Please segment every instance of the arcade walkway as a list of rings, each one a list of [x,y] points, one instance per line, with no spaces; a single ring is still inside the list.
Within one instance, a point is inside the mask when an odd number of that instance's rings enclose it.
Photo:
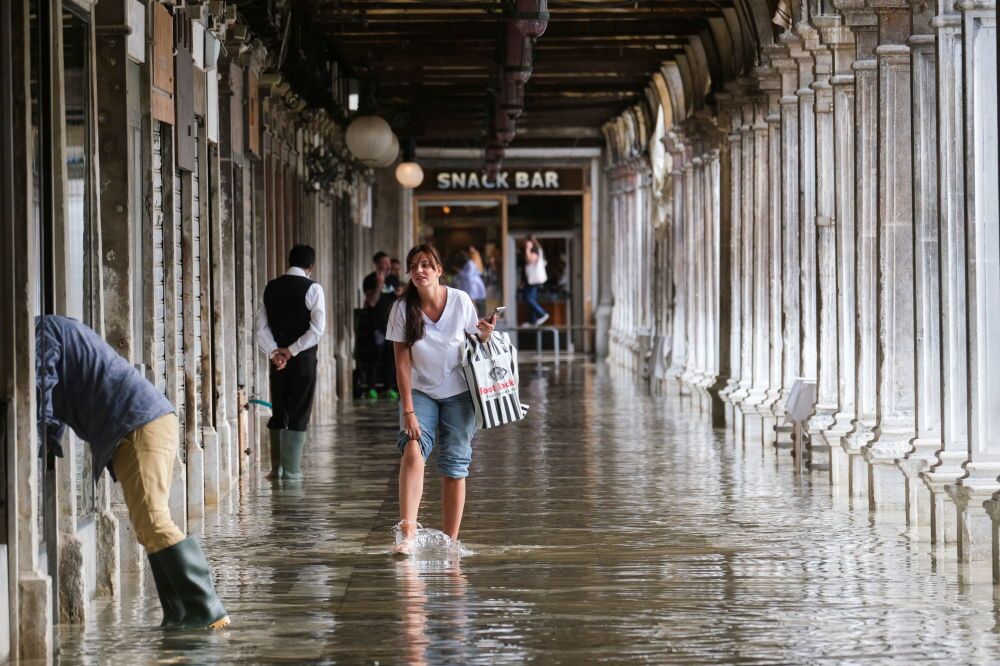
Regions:
[[[263,480],[215,516],[205,544],[235,624],[226,634],[165,633],[150,626],[160,618],[155,595],[121,594],[121,600],[95,608],[82,628],[57,628],[57,655],[62,663],[234,662],[443,663],[572,663],[648,659],[657,663],[914,663],[945,659],[958,663],[991,663],[1000,649],[996,603],[989,571],[957,566],[952,548],[935,553],[893,525],[871,524],[866,511],[850,511],[847,497],[833,494],[824,477],[795,482],[788,459],[758,445],[740,446],[677,398],[644,396],[630,379],[611,376],[604,365],[525,366],[522,375],[532,409],[531,423],[478,438],[463,542],[474,552],[458,561],[397,561],[384,554],[396,514],[392,411],[383,403],[343,408],[336,425],[317,430],[304,487],[272,487]],[[424,523],[439,526],[437,483],[431,482]]]

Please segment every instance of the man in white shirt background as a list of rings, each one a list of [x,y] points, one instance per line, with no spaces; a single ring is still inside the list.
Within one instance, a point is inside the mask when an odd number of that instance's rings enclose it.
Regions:
[[[270,382],[272,413],[268,425],[271,447],[271,470],[266,478],[296,481],[303,478],[300,466],[315,392],[318,344],[325,330],[325,299],[322,286],[310,279],[315,259],[315,250],[307,245],[296,245],[289,251],[289,267],[285,274],[268,282],[264,290],[263,303],[256,316],[256,331],[259,348],[271,359]]]

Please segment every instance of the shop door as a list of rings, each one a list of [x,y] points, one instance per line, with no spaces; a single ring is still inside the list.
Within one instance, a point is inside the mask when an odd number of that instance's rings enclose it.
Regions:
[[[579,242],[578,235],[573,232],[541,232],[533,235],[542,247],[548,280],[538,289],[538,303],[550,316],[544,325],[562,327],[571,326],[579,322],[578,304],[580,291],[580,283],[578,251]],[[528,308],[520,296],[524,281],[523,270],[523,252],[528,234],[521,232],[509,234],[507,254],[514,259],[508,263],[507,283],[518,291],[517,314],[514,325],[523,326],[529,323]]]

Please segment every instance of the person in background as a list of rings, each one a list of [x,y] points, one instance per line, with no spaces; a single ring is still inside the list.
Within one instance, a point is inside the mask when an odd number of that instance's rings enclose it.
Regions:
[[[395,292],[397,298],[402,295],[404,289],[403,284],[401,268],[401,262],[396,258],[392,258],[390,261],[390,275],[395,278],[397,285]]]
[[[315,250],[307,245],[295,245],[288,254],[288,269],[285,274],[268,282],[264,290],[263,303],[256,316],[256,331],[258,346],[271,360],[270,385],[272,415],[267,424],[271,445],[271,469],[266,478],[298,481],[303,478],[300,466],[315,394],[318,344],[325,330],[325,299],[323,287],[310,278],[315,259]]]
[[[480,317],[485,316],[486,290],[480,270],[467,252],[459,252],[455,261],[456,276],[453,282],[454,287],[468,294],[472,300]]]
[[[476,267],[482,276],[485,272],[485,266],[481,255],[475,246],[470,245],[467,250],[469,257]]]
[[[474,406],[460,359],[467,335],[477,335],[484,344],[491,336],[496,320],[478,319],[473,303],[465,293],[439,284],[444,267],[434,246],[423,244],[410,249],[406,262],[411,280],[404,295],[392,307],[388,336],[395,346],[400,394],[400,425],[397,444],[402,457],[399,475],[400,540],[394,551],[403,555],[412,554],[422,493],[425,462],[437,440],[439,448],[437,465],[442,477],[443,532],[453,540],[457,539],[464,511],[466,482],[472,452],[471,445],[476,426]]]
[[[172,404],[124,358],[91,329],[77,320],[54,315],[36,318],[36,370],[39,434],[57,456],[63,457],[61,442],[67,425],[91,447],[95,482],[107,467],[119,484],[137,540],[145,548],[163,613],[162,628],[178,627],[219,629],[231,624],[228,614],[216,593],[210,569],[197,538],[183,534],[171,517],[168,504],[173,468],[179,445],[178,421]]]
[[[539,288],[547,281],[546,264],[543,250],[533,234],[528,236],[525,246],[524,257],[524,263],[525,285],[522,292],[523,299],[528,307],[529,325],[534,326],[539,326],[549,319],[549,315],[540,305],[537,300]]]
[[[400,279],[392,274],[391,260],[387,253],[379,251],[372,258],[375,270],[364,278],[362,286],[365,298],[364,307],[372,310],[375,348],[375,366],[369,376],[381,382],[383,386],[383,396],[397,400],[395,364],[392,345],[386,342],[386,330],[388,325],[389,313],[400,292]],[[369,390],[369,397],[378,398],[378,391],[374,387]]]

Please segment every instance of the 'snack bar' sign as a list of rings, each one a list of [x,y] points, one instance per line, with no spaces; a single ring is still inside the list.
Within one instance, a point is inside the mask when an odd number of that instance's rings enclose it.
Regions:
[[[431,170],[425,178],[421,190],[462,192],[463,191],[581,191],[583,186],[583,171],[578,169],[522,169],[502,170],[495,176],[489,176],[479,171],[467,170],[443,170]]]

